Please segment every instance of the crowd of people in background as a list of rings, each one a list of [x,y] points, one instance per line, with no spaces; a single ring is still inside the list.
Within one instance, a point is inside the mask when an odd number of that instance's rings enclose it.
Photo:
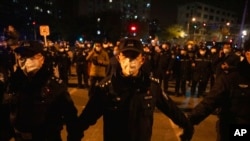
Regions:
[[[177,44],[164,41],[158,41],[160,42],[144,43],[144,48],[145,62],[142,68],[146,72],[159,78],[165,93],[170,94],[168,84],[170,80],[175,82],[175,96],[187,96],[187,88],[189,85],[191,89],[190,92],[191,96],[199,97],[204,95],[209,82],[210,87],[213,85],[216,75],[220,75],[221,72],[226,73],[233,70],[235,68],[242,58],[243,50],[238,48],[234,48],[232,43],[228,42],[224,42],[220,44],[215,43],[211,46],[207,46],[205,42],[198,43],[190,42],[183,44]],[[44,46],[44,52],[50,65],[48,69],[55,72],[64,81],[68,84],[69,78],[72,74],[71,69],[72,65],[76,67],[77,83],[77,88],[87,88],[90,90],[93,85],[112,73],[113,73],[118,63],[116,57],[118,51],[119,39],[116,43],[100,40],[93,40],[84,42],[76,41],[73,46],[68,43],[70,42],[64,41],[48,42],[47,46]],[[15,40],[11,39],[11,41],[3,41],[1,44],[1,56],[2,60],[9,60],[7,61],[1,61],[1,70],[3,70],[4,77],[6,77],[13,73],[16,67],[15,56],[12,48],[19,44]],[[18,42],[21,44],[22,40]]]
[[[224,42],[220,45],[215,43],[209,46],[204,42],[197,43],[191,42],[187,42],[183,44],[178,44],[165,41],[143,43],[143,48],[144,62],[140,69],[145,73],[158,79],[153,80],[160,83],[163,92],[167,95],[190,97],[202,97],[207,95],[206,89],[210,86],[211,89],[214,86],[216,79],[222,75],[229,74],[238,70],[238,65],[244,58],[245,49],[239,48],[235,48],[231,42]],[[89,97],[93,96],[93,90],[98,83],[102,81],[105,77],[112,75],[117,72],[116,69],[119,64],[117,57],[119,53],[119,48],[120,40],[114,43],[104,40],[94,40],[85,42],[76,41],[73,46],[66,41],[48,42],[47,46],[44,45],[42,49],[42,55],[46,58],[45,60],[46,68],[42,67],[48,72],[54,73],[57,76],[67,85],[69,85],[69,78],[72,74],[71,69],[73,65],[76,68],[77,88],[82,89],[88,89]],[[6,30],[6,40],[2,41],[0,45],[0,64],[1,102],[4,98],[3,94],[8,90],[5,84],[7,84],[20,65],[21,58],[13,51],[20,46],[25,46],[25,41],[18,41],[19,35],[11,25]],[[175,81],[174,93],[171,93],[169,89],[169,81]],[[69,104],[71,104],[73,113],[76,113],[73,105],[69,99]],[[24,53],[22,57],[26,60],[26,56],[31,57]],[[4,107],[2,106],[1,113],[6,112]],[[65,91],[65,99],[67,99],[67,92]],[[190,92],[188,92],[188,87],[190,87]],[[57,80],[59,84],[61,81]]]
[[[219,45],[215,44],[212,46],[207,46],[205,42],[197,44],[188,41],[185,45],[173,44],[169,42],[163,41],[158,44],[148,43],[144,44],[144,48],[145,62],[142,67],[143,71],[159,78],[162,84],[163,90],[166,94],[174,94],[169,92],[169,81],[175,81],[175,96],[188,96],[188,87],[190,87],[190,96],[197,97],[203,96],[206,94],[206,90],[208,86],[212,87],[216,76],[220,75],[220,73],[227,73],[234,70],[242,58],[243,50],[238,48],[234,48],[232,43],[228,42],[224,42]],[[88,88],[90,91],[92,86],[99,82],[105,77],[113,73],[118,63],[116,57],[118,50],[119,40],[115,44],[105,41],[87,41],[83,43],[77,41],[73,47],[68,45],[67,43],[55,43],[51,46],[43,47],[51,64],[51,69],[57,69],[61,78],[68,84],[68,78],[71,74],[71,66],[76,66],[77,84],[77,88]]]

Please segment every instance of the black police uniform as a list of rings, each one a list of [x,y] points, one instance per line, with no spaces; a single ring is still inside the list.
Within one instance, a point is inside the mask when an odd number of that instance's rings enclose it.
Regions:
[[[1,69],[0,70],[0,103],[0,113],[1,117],[0,124],[0,140],[3,141],[9,141],[10,139],[13,135],[13,129],[10,123],[9,114],[9,108],[8,104],[7,104],[3,102],[6,90],[7,77],[5,77],[5,70]]]
[[[56,57],[56,65],[58,65],[58,69],[60,78],[67,84],[68,84],[68,78],[70,65],[70,61],[71,61],[67,51],[62,51],[64,52],[57,52]]]
[[[25,75],[22,70],[18,68],[17,70],[11,78],[8,93],[10,98],[7,101],[11,107],[10,118],[15,131],[16,137],[18,141],[61,141],[60,132],[64,123],[66,123],[67,127],[68,136],[68,140],[74,140],[73,134],[77,123],[77,111],[64,83],[62,83],[62,80],[51,75],[47,70],[47,68],[41,68],[34,77],[30,78]]]
[[[173,71],[175,72],[174,75],[176,82],[175,86],[175,90],[176,96],[186,96],[186,89],[187,91],[186,84],[186,83],[189,79],[190,81],[191,67],[191,63],[192,63],[190,58],[187,54],[185,55],[177,55],[174,63],[174,67]],[[181,89],[181,93],[180,91]]]
[[[192,80],[191,89],[191,96],[195,96],[195,93],[197,85],[198,85],[198,92],[197,97],[205,95],[206,88],[211,74],[212,74],[212,65],[211,61],[206,54],[203,56],[199,54],[198,54],[196,58],[194,59],[194,63],[195,65],[192,70],[193,70]]]
[[[89,77],[88,72],[88,60],[87,62],[86,57],[88,53],[86,49],[82,48],[77,48],[74,54],[73,58],[73,62],[76,63],[76,70],[78,83],[78,87],[89,87],[88,82]],[[82,80],[84,81],[84,85],[82,84]]]
[[[213,87],[210,92],[192,111],[189,116],[190,119],[193,124],[198,124],[217,108],[221,109],[218,115],[219,119],[217,125],[218,130],[217,131],[218,136],[217,139],[219,141],[229,141],[229,133],[230,125],[234,124],[239,125],[243,124],[248,125],[250,124],[250,108],[249,110],[250,105],[249,100],[250,102],[250,64],[244,59],[239,65],[238,69],[228,74],[222,74],[218,76]]]
[[[168,50],[164,50],[161,55],[159,61],[159,67],[161,75],[161,78],[163,82],[163,89],[166,94],[168,91],[169,86],[168,85],[169,81],[168,83],[170,76],[171,75],[166,73],[167,71],[170,72],[172,71],[172,62],[171,64],[173,57],[172,59],[172,54],[170,49]]]
[[[167,95],[163,94],[159,83],[159,79],[151,77],[146,73],[141,71],[138,77],[125,77],[121,74],[121,70],[120,66],[117,70],[117,72],[106,78],[95,87],[93,96],[89,100],[86,106],[79,117],[80,121],[80,129],[79,133],[85,130],[90,126],[96,123],[96,122],[102,115],[104,122],[104,141],[150,141],[152,133],[153,117],[155,106],[159,109],[170,118],[172,119],[174,123],[186,129],[190,132],[186,132],[186,135],[191,135],[193,130],[188,130],[193,128],[189,128],[189,123],[186,117],[182,112]]]

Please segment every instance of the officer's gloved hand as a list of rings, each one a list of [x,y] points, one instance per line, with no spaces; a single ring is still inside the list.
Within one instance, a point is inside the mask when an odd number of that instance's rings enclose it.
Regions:
[[[191,123],[187,123],[189,124],[184,128],[183,127],[183,132],[180,136],[180,140],[183,141],[191,141],[192,137],[194,133],[194,128],[192,124]]]

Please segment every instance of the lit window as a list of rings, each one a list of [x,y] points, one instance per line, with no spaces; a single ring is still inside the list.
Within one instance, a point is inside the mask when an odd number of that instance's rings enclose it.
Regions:
[[[39,7],[37,6],[34,7],[35,10],[39,10]]]
[[[48,15],[49,14],[51,14],[53,13],[49,10],[47,10]]]
[[[150,3],[147,3],[146,7],[149,8],[151,6]]]

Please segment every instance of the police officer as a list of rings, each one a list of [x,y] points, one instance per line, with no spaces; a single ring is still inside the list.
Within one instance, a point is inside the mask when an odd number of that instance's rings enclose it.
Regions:
[[[169,80],[172,70],[173,66],[172,68],[172,63],[170,62],[174,62],[172,60],[176,58],[172,57],[171,48],[170,50],[171,46],[171,43],[167,42],[165,42],[161,45],[162,51],[162,53],[159,60],[159,67],[161,75],[161,77],[163,84],[163,91],[166,93],[168,93],[168,86]]]
[[[187,50],[185,48],[181,48],[179,54],[176,54],[176,59],[175,59],[173,71],[175,72],[174,75],[175,81],[176,79],[175,90],[175,95],[178,96],[186,96],[186,89],[187,91],[186,85],[187,81],[191,80],[190,79],[191,67],[191,60],[187,53]]]
[[[6,60],[2,60],[4,58],[2,58],[4,54],[2,54],[0,52],[1,57],[0,55],[1,60],[0,66],[0,113],[1,117],[0,124],[0,140],[3,141],[8,141],[13,135],[13,129],[10,123],[9,114],[9,108],[8,104],[4,103],[3,100],[5,96],[6,89],[6,85],[9,77],[8,76],[8,72],[6,66],[1,66],[2,65],[1,63],[6,62]],[[2,53],[6,53],[6,52],[2,52]],[[0,51],[1,52],[1,49]]]
[[[74,136],[74,127],[76,126],[77,116],[77,111],[71,98],[67,90],[66,84],[62,82],[62,80],[54,76],[52,72],[48,71],[45,59],[46,59],[43,53],[43,45],[38,42],[34,41],[30,41],[15,49],[19,66],[13,75],[10,79],[10,83],[7,91],[8,95],[8,99],[4,100],[11,106],[10,115],[11,123],[14,128],[15,132],[15,139],[18,141],[61,141],[60,132],[64,123],[67,125],[68,141],[75,141]]]
[[[197,125],[207,117],[211,113],[217,108],[220,108],[218,116],[219,119],[217,123],[217,141],[229,141],[230,135],[230,128],[233,129],[234,127],[233,125],[237,126],[244,125],[249,125],[250,123],[250,82],[250,40],[245,42],[244,48],[245,46],[244,60],[239,63],[237,70],[227,73],[223,73],[217,77],[215,83],[212,88],[208,95],[196,106],[190,114],[189,118],[193,124]],[[239,140],[243,141],[243,138],[234,140]],[[233,137],[232,133],[230,137]]]
[[[88,53],[84,45],[85,44],[80,44],[82,45],[78,45],[73,55],[73,63],[77,64],[76,65],[76,69],[78,84],[78,88],[87,88],[89,87],[88,80],[89,76],[88,78],[88,63],[86,59],[86,57]],[[84,81],[84,85],[82,84],[82,80]]]
[[[80,121],[79,133],[87,129],[91,125],[93,125],[102,115],[104,120],[104,141],[150,141],[152,133],[153,117],[155,107],[159,108],[163,113],[173,120],[173,122],[183,128],[184,132],[180,138],[184,140],[189,140],[192,136],[193,130],[184,114],[167,95],[163,94],[159,83],[159,79],[149,76],[148,73],[143,72],[141,68],[144,62],[143,47],[139,40],[129,38],[121,41],[119,48],[118,60],[120,65],[116,72],[109,77],[107,77],[94,88],[94,95],[89,100],[86,106],[80,115],[79,119]]]
[[[218,64],[216,70],[216,76],[220,75],[222,73],[229,73],[230,71],[234,71],[240,61],[240,57],[236,55],[233,51],[233,48],[231,43],[227,42],[225,42],[222,47],[222,48],[219,53],[218,58],[214,61]]]
[[[192,62],[193,73],[192,77],[191,92],[191,96],[195,96],[195,93],[197,85],[198,85],[198,92],[197,97],[203,96],[205,93],[206,88],[211,74],[212,72],[212,66],[211,61],[208,56],[208,49],[203,45],[201,45],[197,53],[197,57],[195,58],[193,64]]]
[[[59,49],[56,55],[56,65],[57,63],[60,78],[67,84],[68,84],[68,76],[70,65],[70,60],[71,62],[68,52],[68,50],[66,50],[66,46],[61,45],[59,48]]]

